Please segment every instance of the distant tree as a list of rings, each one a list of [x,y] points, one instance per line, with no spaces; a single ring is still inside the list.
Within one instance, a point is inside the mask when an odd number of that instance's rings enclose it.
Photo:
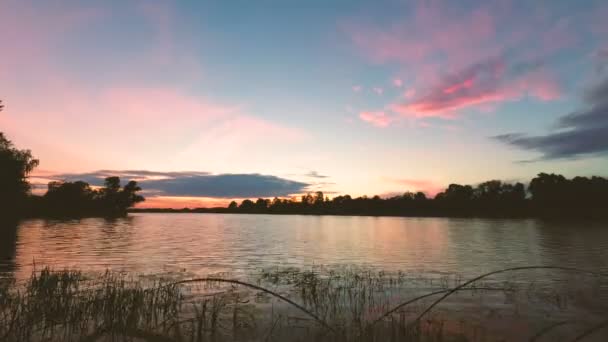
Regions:
[[[474,193],[475,198],[487,201],[497,201],[500,199],[502,190],[502,182],[498,180],[492,180],[481,183],[475,188]]]
[[[409,192],[402,193],[404,194],[399,198],[402,200],[409,201],[414,199],[415,194],[411,192],[407,191]]]
[[[549,203],[559,199],[561,197],[567,192],[568,181],[565,177],[561,175],[541,173],[532,179],[528,188],[534,201],[540,203]]]
[[[576,177],[570,180],[561,175],[554,174],[540,173],[531,181],[528,189],[531,195],[532,202],[535,212],[547,216],[581,216],[585,217],[606,216],[607,211],[605,205],[608,194],[608,179],[600,177]]]
[[[259,197],[255,203],[255,208],[257,212],[264,212],[269,206],[270,201],[266,199],[260,198]]]
[[[306,193],[308,194],[302,196],[301,203],[305,206],[311,205],[313,204],[315,200],[313,196],[309,193]]]
[[[523,203],[526,198],[526,192],[524,184],[519,182],[515,184],[507,184],[503,185],[502,196],[503,199],[512,203]]]
[[[472,186],[468,185],[450,184],[445,192],[446,198],[451,200],[458,201],[468,201],[472,199],[474,194]]]
[[[414,195],[414,199],[417,201],[423,201],[427,200],[426,194],[423,192],[418,192]]]
[[[130,181],[122,189],[120,186],[120,179],[117,177],[111,177],[105,181],[106,186],[99,190],[93,190],[88,183],[80,181],[72,182],[50,182],[48,186],[48,191],[43,197],[46,214],[50,216],[71,216],[76,217],[94,215],[109,215],[113,216],[126,214],[127,209],[144,200],[146,200],[137,193],[142,190],[135,181]]]
[[[324,196],[323,192],[319,191],[318,190],[315,194],[313,201],[313,204],[317,206],[319,206],[323,204],[324,200]]]
[[[532,202],[535,208],[535,211],[540,212],[544,215],[551,214],[549,215],[559,214],[563,209],[567,207],[569,191],[569,182],[564,176],[555,174],[540,173],[536,177],[532,179],[528,188],[532,198]]]
[[[252,201],[248,199],[244,199],[239,206],[239,210],[246,212],[252,212],[255,207],[255,203]]]
[[[231,201],[228,206],[228,209],[233,210],[237,209],[238,207],[238,205],[236,201]]]

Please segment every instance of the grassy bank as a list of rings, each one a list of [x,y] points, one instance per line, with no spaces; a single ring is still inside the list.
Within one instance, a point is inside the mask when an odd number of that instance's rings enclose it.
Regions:
[[[350,268],[336,269],[316,268],[312,270],[282,269],[265,270],[243,281],[220,275],[205,278],[173,280],[108,272],[101,274],[85,274],[75,271],[54,271],[47,269],[32,273],[30,278],[22,282],[6,279],[0,281],[0,341],[317,341],[492,341],[532,339],[539,341],[572,340],[580,336],[586,341],[606,340],[608,309],[605,293],[606,277],[570,269],[540,269],[517,269],[484,277],[469,283],[460,277],[449,275],[422,278],[416,274],[375,272]],[[529,280],[532,275],[541,276],[540,282]]]

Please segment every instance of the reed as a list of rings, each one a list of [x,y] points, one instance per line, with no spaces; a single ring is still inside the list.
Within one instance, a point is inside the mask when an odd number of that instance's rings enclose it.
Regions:
[[[565,271],[586,278],[585,289],[555,291],[556,286],[542,282],[493,279],[489,282],[487,277],[506,272],[521,272],[541,267],[531,267],[497,271],[464,282],[462,277],[446,275],[426,279],[417,274],[377,272],[352,268],[330,269],[318,267],[304,271],[292,268],[265,270],[245,280],[229,279],[216,276],[175,281],[142,277],[108,271],[102,274],[86,274],[71,270],[54,271],[48,268],[33,272],[29,278],[21,283],[8,279],[0,280],[0,341],[292,341],[477,341],[510,339],[504,332],[493,329],[492,319],[506,325],[523,321],[537,329],[528,331],[528,338],[536,341],[567,336],[580,340],[606,337],[605,316],[608,312],[602,292],[604,276],[593,272],[542,266],[545,271]],[[541,307],[546,311],[536,316],[529,311]],[[581,317],[581,307],[591,314]],[[574,318],[565,319],[571,311]],[[459,302],[449,300],[458,296]]]

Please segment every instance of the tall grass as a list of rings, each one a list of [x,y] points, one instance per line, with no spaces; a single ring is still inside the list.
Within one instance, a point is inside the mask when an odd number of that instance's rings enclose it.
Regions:
[[[0,281],[0,341],[346,341],[492,341],[529,339],[539,341],[576,339],[605,340],[608,311],[603,293],[603,275],[583,274],[576,270],[566,270],[577,274],[578,287],[568,283],[518,281],[513,279],[486,281],[489,274],[464,282],[461,277],[444,275],[431,279],[401,272],[389,273],[349,268],[301,270],[295,269],[264,270],[249,281],[211,277],[176,281],[147,279],[108,271],[102,274],[86,274],[76,271],[56,271],[47,268],[35,272],[23,283],[5,279]],[[527,328],[517,332],[511,327],[521,327],[524,322]]]

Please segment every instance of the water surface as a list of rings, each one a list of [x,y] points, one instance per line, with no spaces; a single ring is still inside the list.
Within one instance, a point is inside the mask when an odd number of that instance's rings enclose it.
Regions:
[[[457,273],[466,277],[506,267],[528,265],[558,265],[608,271],[608,226],[604,223],[572,222],[552,222],[530,220],[368,217],[193,214],[152,214],[144,213],[113,220],[96,218],[63,221],[51,220],[26,220],[17,224],[16,230],[5,226],[0,232],[0,271],[22,278],[30,274],[33,263],[38,268],[47,265],[57,268],[75,268],[87,271],[117,270],[149,274],[181,273],[199,275],[220,272],[243,273],[276,266],[310,267],[314,265],[352,265],[392,271],[399,270],[424,274]]]

